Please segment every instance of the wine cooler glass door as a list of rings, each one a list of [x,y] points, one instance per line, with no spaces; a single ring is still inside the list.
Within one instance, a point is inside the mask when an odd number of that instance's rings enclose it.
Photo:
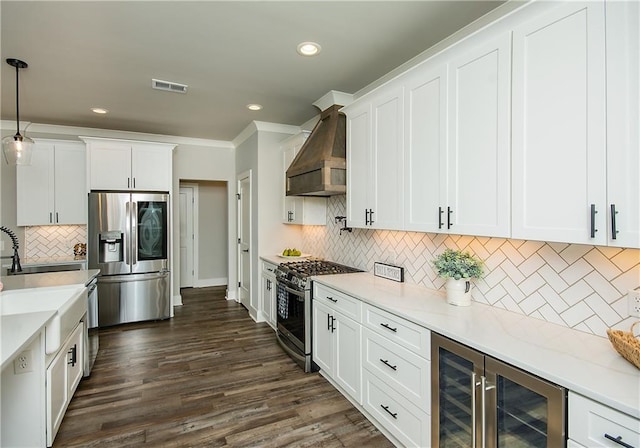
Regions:
[[[564,430],[566,394],[564,389],[492,358],[487,357],[485,361],[486,373],[486,385],[485,389],[486,407],[492,411],[487,419],[486,446],[502,448],[539,448],[564,446],[565,436]]]

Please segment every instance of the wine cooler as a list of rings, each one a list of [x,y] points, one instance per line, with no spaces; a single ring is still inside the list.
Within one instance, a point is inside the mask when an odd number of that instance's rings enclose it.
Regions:
[[[566,390],[475,350],[434,333],[432,337],[432,447],[515,448],[525,447],[538,448],[557,448],[566,446],[565,428]]]

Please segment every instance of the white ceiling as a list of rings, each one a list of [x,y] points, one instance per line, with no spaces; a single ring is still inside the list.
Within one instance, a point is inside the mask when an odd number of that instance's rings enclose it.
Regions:
[[[15,69],[4,62],[5,58],[19,58],[30,65],[20,72],[20,109],[22,121],[120,130],[231,141],[253,120],[300,125],[320,112],[311,104],[330,90],[355,93],[391,70],[498,6],[502,1],[213,1],[2,1],[0,5],[1,23],[1,119],[15,121]],[[151,78],[189,84],[187,95],[151,90]],[[310,40],[320,43],[323,51],[313,59],[296,54],[297,43]],[[250,102],[264,105],[263,111],[251,112],[245,108]],[[109,115],[99,116],[89,110],[98,106],[110,110]]]

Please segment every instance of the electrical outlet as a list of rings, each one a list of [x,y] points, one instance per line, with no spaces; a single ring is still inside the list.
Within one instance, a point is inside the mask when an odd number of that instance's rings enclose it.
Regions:
[[[640,317],[640,290],[628,290],[628,312],[629,316]]]
[[[32,358],[30,350],[26,350],[16,357],[14,361],[14,374],[20,374],[33,371]]]

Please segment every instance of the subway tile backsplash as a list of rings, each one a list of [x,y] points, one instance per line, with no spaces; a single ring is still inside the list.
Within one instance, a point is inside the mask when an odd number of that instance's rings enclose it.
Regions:
[[[76,243],[87,243],[87,231],[85,225],[61,225],[59,226],[31,226],[25,228],[25,235],[24,258],[30,261],[37,261],[37,259],[47,259],[65,257],[74,257],[73,248]]]
[[[411,232],[385,231],[358,229],[339,235],[340,223],[335,223],[334,217],[346,214],[346,196],[333,196],[328,199],[327,226],[303,226],[304,250],[315,255],[372,272],[374,261],[387,262],[405,267],[405,281],[434,289],[444,289],[444,280],[438,277],[430,261],[447,247],[467,250],[475,254],[485,262],[485,276],[475,282],[471,297],[476,301],[601,336],[606,337],[606,329],[612,327],[628,330],[636,318],[627,317],[627,290],[640,288],[640,250],[571,244]]]

